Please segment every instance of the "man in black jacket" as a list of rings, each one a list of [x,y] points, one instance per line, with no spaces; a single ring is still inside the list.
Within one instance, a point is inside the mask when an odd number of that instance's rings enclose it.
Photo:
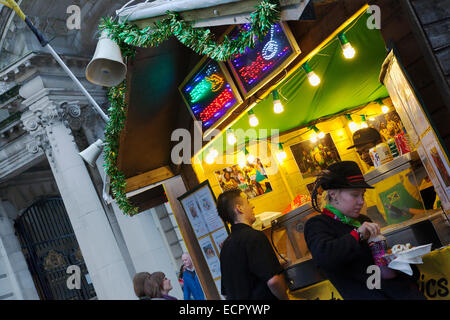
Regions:
[[[252,225],[255,221],[255,216],[253,210],[254,206],[249,201],[246,195],[238,189],[224,192],[218,198],[218,211],[221,218],[231,224],[231,233],[224,242],[220,255],[221,271],[221,293],[229,300],[244,300],[251,299],[260,300],[289,299],[287,293],[287,285],[282,274],[283,270],[267,238],[263,232],[253,229]]]

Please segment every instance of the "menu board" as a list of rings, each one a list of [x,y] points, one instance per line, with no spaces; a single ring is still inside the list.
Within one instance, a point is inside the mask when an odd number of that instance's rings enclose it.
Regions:
[[[242,101],[239,93],[224,63],[212,60],[205,56],[198,64],[179,87],[179,90],[191,114],[195,120],[200,122],[202,131],[206,135],[219,125]]]
[[[248,48],[242,53],[233,55],[228,61],[228,63],[238,81],[238,85],[243,92],[246,98],[250,96],[262,86],[278,74],[279,71],[290,63],[300,52],[299,48],[287,25],[282,22],[272,25],[270,30],[261,42],[257,42],[253,49]],[[232,28],[228,35],[229,39],[236,39],[240,34],[249,30],[251,26],[250,24],[245,24]]]
[[[208,180],[178,198],[188,218],[197,239],[202,252],[209,269],[212,277],[216,283],[220,282],[221,277],[219,256],[223,243],[228,236],[229,232],[228,227],[224,224],[217,211],[216,200]]]

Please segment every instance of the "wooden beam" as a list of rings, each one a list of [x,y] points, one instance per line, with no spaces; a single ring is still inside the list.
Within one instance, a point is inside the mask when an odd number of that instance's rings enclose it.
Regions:
[[[173,173],[169,166],[165,166],[160,168],[152,170],[142,174],[126,179],[126,191],[127,193],[147,186],[152,185],[157,183],[168,179],[174,177]]]
[[[259,4],[260,0],[242,0],[242,1],[223,4],[215,6],[180,12],[180,16],[187,22],[194,22],[216,18],[232,16],[237,16],[245,14],[249,14],[254,11],[256,6]],[[133,21],[131,21],[140,28],[144,28],[151,25],[158,20],[166,19],[167,15],[161,15],[159,16],[146,18]],[[309,0],[280,0],[280,7],[294,6],[305,2],[309,2]],[[230,21],[229,25],[237,22]]]

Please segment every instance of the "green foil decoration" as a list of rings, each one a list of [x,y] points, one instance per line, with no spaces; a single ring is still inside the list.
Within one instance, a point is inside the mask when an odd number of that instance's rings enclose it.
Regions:
[[[156,22],[151,26],[141,29],[126,21],[120,23],[111,18],[103,18],[99,27],[100,31],[106,30],[110,38],[118,44],[124,58],[129,59],[134,58],[137,47],[156,47],[173,35],[183,44],[198,54],[207,56],[218,61],[225,61],[234,54],[244,52],[247,47],[253,48],[258,40],[262,40],[270,30],[272,25],[280,21],[280,5],[278,0],[262,0],[256,7],[254,12],[250,16],[251,26],[249,30],[241,32],[237,38],[232,40],[225,36],[221,43],[216,43],[213,35],[209,29],[193,28],[191,24],[183,20],[177,12],[167,11],[167,18]],[[126,122],[127,106],[125,100],[127,89],[125,80],[119,85],[108,90],[108,98],[110,103],[109,114],[110,119],[105,130],[105,146],[104,150],[105,172],[110,178],[110,183],[113,197],[124,214],[132,216],[138,213],[138,209],[129,200],[126,196],[126,180],[124,175],[117,167],[120,134]]]

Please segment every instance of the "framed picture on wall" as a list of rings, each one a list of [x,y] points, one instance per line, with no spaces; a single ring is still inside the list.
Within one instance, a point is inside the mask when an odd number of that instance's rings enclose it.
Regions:
[[[400,134],[406,131],[400,117],[396,111],[393,111],[388,113],[376,116],[373,120],[368,122],[370,128],[375,128],[379,132],[384,142],[391,138],[393,138],[398,134]]]
[[[426,146],[425,150],[434,172],[444,190],[446,194],[450,194],[450,170],[449,163],[445,155],[432,130],[430,130],[422,139],[422,145]]]
[[[263,195],[272,191],[272,187],[265,169],[259,158],[255,158],[253,163],[247,163],[242,167],[239,165],[235,165],[221,169],[222,170],[215,171],[215,175],[223,192],[231,189],[240,188],[247,196],[250,199]]]
[[[291,145],[290,148],[299,169],[304,179],[316,176],[319,173],[333,163],[342,161],[330,133],[327,133],[323,139],[317,139],[316,143],[308,139],[297,144]]]

